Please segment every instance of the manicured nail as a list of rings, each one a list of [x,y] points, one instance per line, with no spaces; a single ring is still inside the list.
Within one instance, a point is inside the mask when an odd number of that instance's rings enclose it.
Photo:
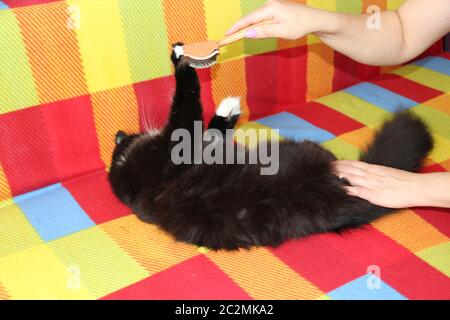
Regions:
[[[257,37],[257,33],[255,29],[251,29],[247,31],[246,34],[246,38],[255,38]]]

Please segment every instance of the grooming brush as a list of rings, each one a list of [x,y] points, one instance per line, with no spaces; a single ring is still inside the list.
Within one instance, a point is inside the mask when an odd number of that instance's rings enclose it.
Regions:
[[[223,39],[218,41],[210,40],[203,42],[185,45],[179,49],[177,53],[179,56],[183,55],[187,60],[190,66],[194,68],[209,68],[217,62],[217,58],[220,53],[220,48],[225,46],[236,42],[246,38],[246,32],[251,29],[258,26],[262,25],[275,24],[270,20],[268,21],[263,21],[245,28]]]

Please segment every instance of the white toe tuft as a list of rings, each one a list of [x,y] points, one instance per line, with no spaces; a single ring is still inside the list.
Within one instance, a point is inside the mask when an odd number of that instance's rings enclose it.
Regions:
[[[228,117],[236,115],[238,115],[241,113],[240,104],[240,97],[229,97],[222,100],[222,101],[219,105],[218,109],[216,110],[216,114],[221,117]]]

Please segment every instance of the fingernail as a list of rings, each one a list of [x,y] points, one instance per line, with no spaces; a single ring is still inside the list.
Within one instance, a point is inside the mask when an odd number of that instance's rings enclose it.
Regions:
[[[255,38],[257,37],[257,33],[255,29],[251,29],[247,31],[246,34],[246,38]]]

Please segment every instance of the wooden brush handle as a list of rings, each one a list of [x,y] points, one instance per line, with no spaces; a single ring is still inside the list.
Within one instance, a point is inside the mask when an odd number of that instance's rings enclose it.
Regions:
[[[222,47],[238,41],[244,39],[246,36],[246,32],[249,30],[259,26],[264,25],[274,24],[275,23],[271,20],[266,20],[250,26],[240,30],[236,32],[231,35],[226,37],[218,42],[219,43],[219,47]]]

